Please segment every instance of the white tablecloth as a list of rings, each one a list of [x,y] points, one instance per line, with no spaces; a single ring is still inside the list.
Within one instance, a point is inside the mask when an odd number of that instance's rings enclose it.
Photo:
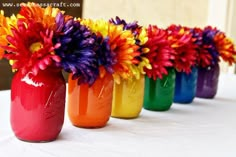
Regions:
[[[65,122],[61,133],[57,140],[49,143],[29,143],[18,140],[14,135],[11,129],[9,119],[10,97],[10,91],[0,91],[0,157],[73,157],[96,156],[140,156],[171,157],[236,157],[236,76],[230,75],[221,75],[218,92],[215,99],[211,100],[195,98],[193,103],[184,105],[182,104],[173,104],[170,110],[165,112],[156,112],[148,111],[143,109],[139,118],[127,120],[111,118],[106,127],[98,129],[83,129],[72,126],[66,114]]]

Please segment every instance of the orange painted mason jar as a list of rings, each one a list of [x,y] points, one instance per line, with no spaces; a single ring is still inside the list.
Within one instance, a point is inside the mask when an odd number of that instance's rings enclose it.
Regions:
[[[112,112],[111,116],[113,117],[120,118],[134,118],[138,117],[142,109],[144,96],[144,76],[141,76],[141,78],[137,80],[138,79],[126,80],[122,80],[120,84],[114,84],[113,97],[112,108]]]
[[[76,80],[72,80],[72,76],[70,73],[68,80],[68,112],[69,118],[73,125],[77,126],[78,127],[89,128],[93,128],[102,127],[106,125],[109,119],[111,114],[112,100],[113,82],[113,78],[111,74],[107,74],[102,78],[98,78],[91,87],[87,84],[78,85],[77,82],[78,82],[76,78]]]

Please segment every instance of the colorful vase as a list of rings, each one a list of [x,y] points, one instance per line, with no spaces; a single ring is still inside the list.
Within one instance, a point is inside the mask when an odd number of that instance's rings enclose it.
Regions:
[[[138,79],[126,80],[122,80],[120,84],[115,83],[114,85],[113,96],[112,109],[112,113],[111,115],[112,117],[129,119],[130,118],[134,118],[138,117],[142,109],[144,93],[144,76],[141,76],[141,78],[137,80]]]
[[[198,70],[195,66],[193,69],[192,67],[192,72],[188,74],[187,74],[183,72],[176,72],[176,80],[175,87],[174,102],[177,103],[191,103],[193,100],[196,94],[197,77],[198,73]]]
[[[58,136],[62,128],[64,121],[65,100],[66,88],[65,81],[62,74],[60,70],[56,69],[52,69],[48,68],[48,69],[41,71],[35,76],[30,72],[25,75],[22,74],[21,71],[16,72],[12,80],[11,91],[11,110],[10,114],[12,130],[14,131],[16,137],[21,140],[33,142],[43,142],[55,140]]]
[[[218,86],[218,82],[220,71],[219,65],[217,64],[215,65],[213,65],[206,68],[198,68],[198,72],[197,89],[196,96],[202,98],[214,98],[217,92]]]
[[[109,119],[111,114],[112,100],[113,82],[113,78],[111,74],[107,74],[102,78],[98,78],[93,85],[89,86],[88,84],[77,85],[78,80],[73,80],[71,75],[69,75],[68,82],[68,113],[70,120],[72,124],[78,127],[89,128],[93,128],[102,127],[106,125]]]
[[[143,107],[146,109],[156,111],[164,111],[169,110],[172,104],[173,100],[175,85],[175,70],[173,69],[169,69],[168,71],[168,75],[163,76],[163,78],[161,79],[153,80],[152,78],[148,78],[146,75],[145,82],[145,86],[144,103]]]

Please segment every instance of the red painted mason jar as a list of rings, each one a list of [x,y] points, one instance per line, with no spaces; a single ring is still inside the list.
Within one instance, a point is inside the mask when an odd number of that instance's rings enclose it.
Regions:
[[[12,79],[11,92],[11,107],[10,114],[11,126],[14,133],[17,138],[24,141],[37,142],[44,142],[51,141],[55,140],[58,136],[62,128],[64,121],[65,101],[66,87],[64,78],[61,72],[61,70],[53,68],[49,68],[40,72],[35,76],[30,72],[25,75],[22,74],[21,71],[16,72]]]

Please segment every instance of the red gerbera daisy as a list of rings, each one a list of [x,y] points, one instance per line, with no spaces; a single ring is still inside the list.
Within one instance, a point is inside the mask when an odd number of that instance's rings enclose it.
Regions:
[[[167,33],[165,30],[161,29],[156,26],[149,25],[148,30],[147,28],[148,40],[144,46],[149,48],[150,50],[148,54],[147,52],[147,57],[152,67],[152,69],[148,69],[146,68],[144,69],[146,73],[149,78],[154,78],[152,79],[156,80],[158,76],[158,78],[162,78],[163,74],[168,74],[167,68],[172,66],[173,65],[171,61],[173,58],[174,60],[174,54],[173,56],[174,51],[171,47],[169,42],[167,38]]]
[[[30,71],[32,71],[34,75],[37,75],[38,71],[46,69],[49,66],[55,61],[55,62],[59,62],[60,61],[60,57],[54,54],[54,49],[58,48],[61,44],[55,44],[55,46],[52,42],[53,32],[48,30],[43,27],[42,23],[38,23],[33,21],[28,20],[27,23],[20,19],[17,22],[17,26],[12,28],[11,30],[12,34],[12,36],[8,35],[7,39],[10,45],[3,47],[8,51],[5,55],[5,57],[13,62],[12,68],[16,70],[21,68],[21,72],[25,74],[26,73]]]
[[[211,63],[212,57],[206,48],[202,47],[203,48],[199,48],[197,60],[198,67],[199,66],[204,68],[205,67],[209,67],[207,66],[211,65]]]
[[[194,43],[197,45],[196,49],[198,54],[197,61],[197,65],[204,68],[205,67],[209,66],[210,64],[211,66],[212,61],[212,57],[209,51],[209,47],[210,48],[213,46],[211,45],[210,45],[202,39],[206,36],[203,37],[203,30],[200,28],[194,27],[196,28],[191,29],[192,34],[194,39]]]
[[[192,34],[188,28],[180,26],[172,25],[167,28],[168,36],[168,40],[170,41],[171,45],[171,46],[175,51],[174,67],[175,67],[177,71],[182,72],[190,73],[191,71],[192,65],[193,67],[196,63],[197,54],[196,47],[198,45],[194,44],[194,38],[192,38]]]

